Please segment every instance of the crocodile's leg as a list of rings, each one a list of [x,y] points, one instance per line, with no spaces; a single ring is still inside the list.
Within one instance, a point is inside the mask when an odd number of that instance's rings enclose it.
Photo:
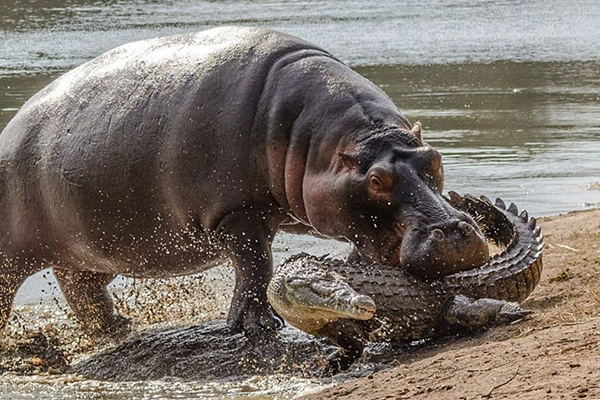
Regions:
[[[116,312],[106,286],[114,279],[114,275],[87,271],[77,271],[68,269],[52,268],[68,304],[89,335],[100,337],[104,336],[119,337],[127,333],[130,327],[130,321]]]
[[[334,374],[347,369],[358,359],[362,356],[364,348],[364,329],[358,326],[356,322],[351,320],[340,320],[321,329],[317,336],[324,336],[333,341],[336,345],[340,346],[340,350],[328,357],[328,365],[324,374]]]
[[[447,303],[444,310],[444,318],[446,323],[450,325],[464,328],[475,329],[497,324],[505,324],[522,318],[532,312],[522,308],[517,304],[493,299],[485,298],[476,300],[462,295],[455,295]]]

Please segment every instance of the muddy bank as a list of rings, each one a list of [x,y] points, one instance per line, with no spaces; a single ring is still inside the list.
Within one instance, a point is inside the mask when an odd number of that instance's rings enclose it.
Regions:
[[[583,187],[587,190],[600,190],[600,182],[594,182],[596,183],[591,183]]]
[[[195,393],[202,397],[245,396],[268,393],[269,398],[293,398],[311,389],[339,384],[307,398],[353,398],[480,399],[491,391],[491,398],[551,399],[565,397],[596,398],[600,396],[600,328],[600,209],[541,220],[546,243],[542,281],[524,305],[536,312],[520,323],[491,330],[474,336],[443,338],[425,345],[394,348],[375,346],[358,365],[348,373],[326,378],[314,378],[311,372],[322,368],[322,364],[287,364],[284,356],[266,359],[259,354],[248,353],[273,367],[262,371],[232,364],[223,369],[237,370],[240,375],[224,384],[217,367],[210,372],[211,365],[197,366],[204,350],[197,348],[203,322],[222,318],[226,315],[232,281],[229,267],[222,268],[210,277],[192,277],[143,282],[115,293],[119,310],[133,319],[136,332],[120,346],[113,343],[98,343],[85,336],[70,318],[70,311],[59,301],[41,306],[17,307],[0,351],[0,364],[5,372],[0,383],[0,394],[55,392],[75,396],[93,387],[96,398],[117,393],[135,398],[146,398],[149,393],[158,393],[165,398],[175,398],[183,393]],[[166,345],[175,341],[179,347],[172,350],[170,359],[168,346],[153,354],[151,345],[140,353],[133,351],[119,363],[103,355],[135,348],[129,346],[141,337]],[[87,375],[100,380],[65,373],[65,364],[87,366]],[[287,351],[297,358],[306,357],[308,347],[277,348],[283,354]],[[239,349],[251,349],[240,340],[231,355],[240,356]],[[176,332],[194,333],[185,340],[178,340]],[[326,356],[318,346],[310,350],[310,361],[315,353]],[[218,337],[219,324],[208,322],[209,326]],[[313,342],[305,337],[298,342],[313,346]],[[176,376],[152,381],[138,380],[168,376]],[[229,340],[222,337],[213,343],[217,345]],[[129,373],[129,382],[116,382],[104,380],[126,380]],[[47,339],[46,343],[36,334],[41,332]]]
[[[174,328],[142,333],[137,337],[99,354],[93,355],[70,368],[70,372],[94,379],[123,381],[154,380],[167,377],[194,380],[239,379],[254,375],[291,374],[305,377],[322,376],[327,365],[327,357],[335,352],[337,348],[322,341],[317,341],[295,329],[286,327],[275,334],[258,338],[249,338],[242,334],[231,334],[224,320],[215,320],[199,325],[182,328]]]
[[[396,359],[395,368],[341,384],[316,394],[308,395],[305,399],[479,399],[483,398],[504,399],[521,399],[600,398],[600,317],[600,210],[594,210],[543,219],[541,222],[547,246],[544,255],[544,270],[541,282],[524,306],[536,312],[518,324],[493,329],[473,337],[453,339],[427,346]]]

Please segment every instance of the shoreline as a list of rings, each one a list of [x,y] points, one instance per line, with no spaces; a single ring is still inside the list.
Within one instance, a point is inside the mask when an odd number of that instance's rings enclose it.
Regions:
[[[508,399],[517,398],[521,399],[600,398],[600,372],[597,368],[600,363],[600,209],[567,212],[569,213],[539,219],[545,239],[544,268],[541,280],[531,296],[523,303],[524,308],[532,309],[534,313],[518,323],[463,337],[438,340],[399,359],[396,367],[303,396],[302,399],[432,399]]]
[[[202,384],[219,386],[231,390],[242,385],[257,396],[268,385],[268,398],[292,398],[304,395],[306,399],[377,399],[381,398],[442,399],[480,399],[492,389],[492,398],[557,399],[562,397],[600,398],[600,372],[596,369],[600,362],[600,209],[577,211],[539,219],[545,239],[544,268],[541,281],[523,306],[535,312],[519,323],[461,337],[442,338],[407,351],[393,361],[394,367],[366,376],[346,380],[349,375],[329,379],[300,380],[296,377],[256,376],[226,385],[218,382]],[[231,271],[227,267],[215,270],[215,274],[199,279],[194,276],[161,282],[158,292],[156,282],[139,282],[134,286],[114,293],[118,308],[135,320],[136,331],[163,326],[190,326],[226,315],[232,281]],[[19,317],[8,326],[6,352],[12,349],[11,343],[33,332],[41,331],[58,340],[71,363],[101,352],[105,345],[91,342],[72,321],[70,310],[62,304],[47,303],[43,307],[20,305],[16,313]],[[22,364],[29,376],[5,375],[7,382],[0,384],[0,395],[24,390],[43,391],[46,386],[73,380],[64,390],[75,396],[87,380],[70,374],[49,375],[31,364],[32,360],[8,357],[5,362]],[[127,391],[125,383],[94,381],[99,392]],[[311,247],[312,238],[298,239],[302,250],[327,251],[319,247]],[[166,388],[168,381],[138,381],[151,386]],[[194,381],[181,381],[186,390],[201,384]],[[297,246],[290,249],[280,243],[278,250],[298,252]],[[494,390],[496,385],[509,380],[514,375],[510,382]]]

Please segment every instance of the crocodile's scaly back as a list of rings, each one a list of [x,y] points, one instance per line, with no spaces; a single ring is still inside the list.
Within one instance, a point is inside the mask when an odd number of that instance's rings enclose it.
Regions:
[[[272,284],[287,276],[302,277],[308,281],[320,279],[309,271],[317,267],[334,273],[359,294],[370,297],[376,305],[376,315],[368,321],[349,320],[340,313],[326,325],[321,324],[318,330],[312,332],[307,320],[299,321],[295,326],[308,332],[331,338],[339,343],[348,339],[349,331],[369,340],[415,340],[434,336],[447,321],[447,305],[451,302],[469,305],[469,299],[488,299],[486,304],[496,307],[502,301],[521,302],[530,294],[541,278],[543,238],[535,220],[523,211],[520,215],[514,203],[507,208],[500,199],[494,204],[485,197],[460,196],[450,192],[449,203],[455,208],[468,212],[477,220],[486,236],[504,249],[481,267],[428,281],[412,275],[402,268],[363,262],[350,262],[306,255],[296,256],[280,265],[274,275]],[[288,305],[286,311],[295,312],[293,305]],[[279,313],[281,304],[272,304]],[[467,299],[456,302],[456,298]],[[272,291],[274,296],[280,295]]]
[[[442,312],[444,304],[448,296],[439,287],[412,275],[403,270],[389,266],[360,262],[351,264],[335,260],[325,260],[328,269],[341,275],[357,292],[371,297],[377,306],[377,312],[373,320],[367,321],[355,322],[361,324],[372,340],[379,338],[398,340],[413,340],[432,336],[438,328],[437,320]],[[338,329],[330,326],[327,330]]]
[[[502,200],[497,199],[494,207],[489,199],[482,197],[478,199],[467,195],[462,197],[451,191],[449,202],[455,207],[470,213],[484,226],[484,231],[493,240],[506,250],[495,256],[485,265],[479,268],[453,274],[441,279],[440,283],[446,292],[464,295],[475,298],[490,298],[512,302],[522,302],[529,296],[539,281],[542,273],[542,262],[543,238],[540,228],[536,226],[535,218],[529,217],[526,211],[519,213],[516,205],[512,202],[508,208]]]

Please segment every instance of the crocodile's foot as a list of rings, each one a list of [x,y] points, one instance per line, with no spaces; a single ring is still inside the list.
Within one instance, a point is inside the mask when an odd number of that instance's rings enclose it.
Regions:
[[[503,303],[494,322],[496,325],[507,324],[521,319],[532,313],[532,311],[521,308],[518,304],[514,303],[506,302],[500,302]],[[492,299],[482,299],[485,300],[494,300]]]
[[[479,299],[475,300],[465,296],[460,295],[456,295],[448,301],[444,311],[444,318],[449,325],[472,329],[476,329],[492,325],[497,325],[506,324],[522,318],[531,313],[531,311],[521,308],[518,304],[487,298]]]

